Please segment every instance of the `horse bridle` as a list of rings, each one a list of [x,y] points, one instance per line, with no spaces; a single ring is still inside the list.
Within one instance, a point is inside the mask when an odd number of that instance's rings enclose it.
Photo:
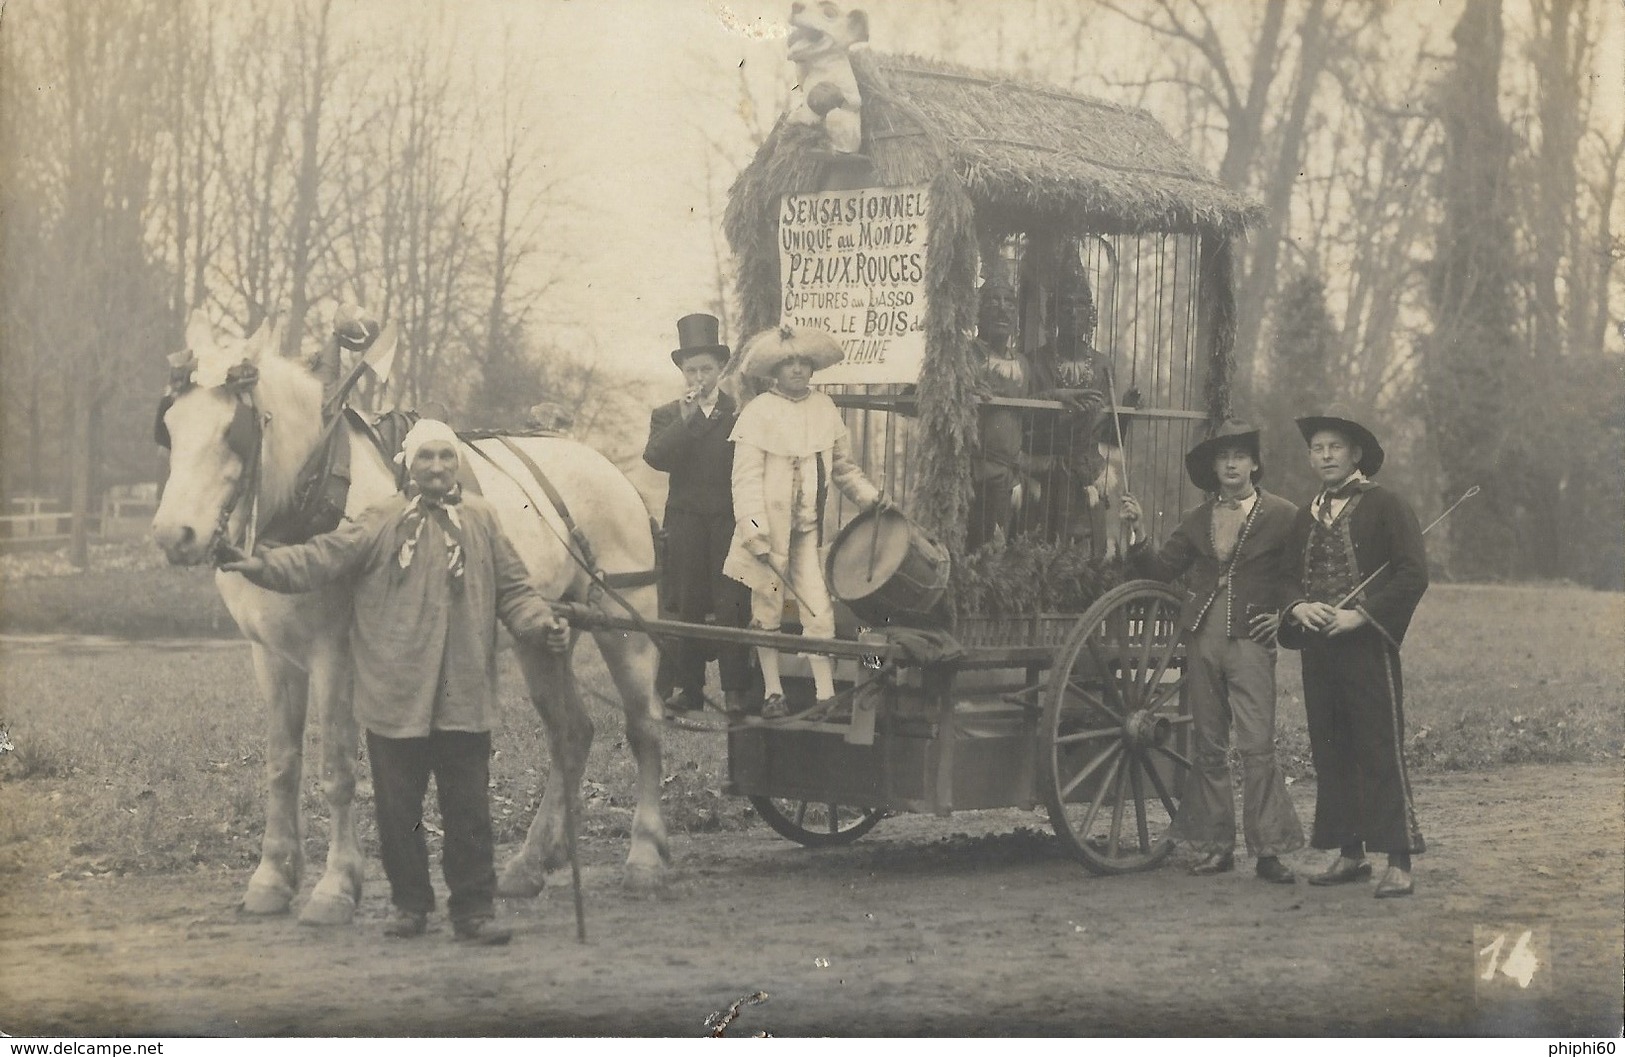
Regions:
[[[229,537],[229,522],[245,494],[251,494],[249,522],[245,528],[245,552],[252,553],[258,504],[258,486],[261,469],[264,435],[270,416],[260,412],[254,400],[254,391],[259,372],[252,362],[245,360],[228,370],[222,389],[233,396],[236,402],[233,417],[225,433],[226,446],[242,463],[243,469],[219,512],[206,552],[218,564],[220,547],[237,542]],[[154,440],[167,451],[171,446],[171,438],[163,418],[179,396],[196,386],[193,376],[195,359],[172,369],[169,389],[159,402],[154,430]]]

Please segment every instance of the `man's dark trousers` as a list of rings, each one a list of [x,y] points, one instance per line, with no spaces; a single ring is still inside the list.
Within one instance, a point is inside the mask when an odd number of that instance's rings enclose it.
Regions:
[[[742,628],[749,624],[749,589],[720,573],[735,529],[731,512],[721,514],[677,508],[667,511],[668,549],[665,560],[682,572],[667,579],[672,589],[664,600],[665,613],[689,623],[705,623],[713,613],[719,626]],[[658,686],[702,694],[707,660],[714,655],[719,663],[720,685],[724,691],[745,690],[750,684],[751,673],[745,647],[725,644],[714,646],[695,640],[668,641],[660,653]]]
[[[431,771],[435,777],[443,830],[442,870],[449,890],[448,913],[453,922],[493,915],[495,890],[494,851],[488,796],[490,732],[433,731],[426,738],[390,738],[366,732],[382,857],[396,907],[409,912],[429,913],[435,904],[422,825],[422,805]]]
[[[1415,819],[1401,743],[1404,722],[1402,708],[1403,685],[1398,652],[1370,626],[1309,645],[1301,652],[1306,713],[1318,789],[1311,846],[1320,849],[1348,848],[1363,841],[1366,850],[1392,853],[1421,852],[1426,849]]]

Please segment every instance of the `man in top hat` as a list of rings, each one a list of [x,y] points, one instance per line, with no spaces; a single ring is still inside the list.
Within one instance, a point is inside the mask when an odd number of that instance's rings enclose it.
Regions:
[[[671,475],[662,524],[666,535],[662,591],[662,610],[680,620],[703,624],[712,614],[720,625],[742,627],[748,622],[748,598],[744,589],[721,573],[734,528],[731,482],[734,449],[729,437],[739,414],[735,400],[717,384],[731,351],[719,341],[719,322],[715,316],[696,312],[678,320],[679,347],[670,356],[684,377],[685,395],[652,411],[644,459],[651,468]],[[705,665],[712,651],[702,641],[674,640],[662,648],[657,683],[666,699],[667,715],[696,712],[704,708]],[[750,677],[747,654],[743,646],[723,645],[715,649],[727,711],[742,711]]]
[[[1374,893],[1379,899],[1412,894],[1411,855],[1426,850],[1416,821],[1405,762],[1400,645],[1428,582],[1425,552],[1417,517],[1403,498],[1373,482],[1385,455],[1373,432],[1347,416],[1331,413],[1297,419],[1313,469],[1324,486],[1313,502],[1298,512],[1289,542],[1302,594],[1286,610],[1280,627],[1280,645],[1301,651],[1306,712],[1318,790],[1311,846],[1340,852],[1329,868],[1308,880],[1317,885],[1344,884],[1372,876],[1365,850],[1387,852],[1388,868]]]
[[[1243,831],[1247,850],[1256,857],[1255,875],[1269,883],[1294,884],[1295,874],[1278,856],[1304,846],[1304,836],[1276,757],[1274,741],[1276,701],[1274,636],[1280,607],[1291,597],[1293,563],[1287,540],[1297,511],[1293,503],[1256,487],[1262,473],[1258,428],[1229,419],[1186,455],[1188,477],[1211,497],[1183,520],[1162,547],[1140,540],[1129,551],[1130,566],[1143,575],[1166,582],[1186,574],[1189,587],[1179,620],[1189,653],[1187,683],[1194,738],[1193,770],[1169,836],[1190,844],[1201,856],[1190,872],[1203,876],[1234,869],[1235,822],[1228,757],[1232,725],[1243,768]],[[1120,515],[1136,536],[1142,508],[1133,496],[1124,494]]]
[[[740,368],[747,376],[772,380],[772,388],[753,399],[740,414],[732,434],[735,446],[732,482],[736,529],[723,571],[751,589],[751,626],[770,631],[780,630],[786,600],[795,599],[804,635],[827,638],[835,635],[833,607],[819,558],[825,509],[831,483],[863,511],[888,505],[851,457],[848,430],[830,396],[809,388],[813,372],[840,362],[844,354],[838,342],[825,331],[784,325],[755,335],[746,345]],[[764,684],[763,718],[778,718],[787,714],[776,648],[757,648]],[[814,654],[807,656],[819,702],[835,697],[832,659]]]

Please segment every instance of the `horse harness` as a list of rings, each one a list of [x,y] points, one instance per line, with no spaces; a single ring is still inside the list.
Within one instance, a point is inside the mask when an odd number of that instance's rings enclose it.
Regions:
[[[252,395],[259,376],[257,366],[246,360],[229,369],[221,387],[235,399],[234,413],[225,433],[225,442],[229,450],[238,457],[243,467],[219,513],[206,552],[214,556],[220,547],[228,542],[228,524],[245,493],[251,493],[249,522],[246,527],[246,548],[251,552],[257,528],[258,502],[258,481],[261,470],[264,434],[271,415],[259,411]],[[167,451],[171,446],[171,438],[164,420],[165,415],[178,396],[196,385],[191,375],[197,361],[191,359],[172,366],[169,390],[160,400],[154,430],[154,440]]]
[[[545,517],[523,481],[475,443],[480,439],[493,439],[499,442],[521,463],[557,513],[565,528],[565,537],[560,538],[572,560],[585,571],[591,581],[587,600],[590,604],[599,593],[607,594],[638,621],[640,614],[617,590],[648,586],[658,582],[662,572],[658,564],[652,569],[633,572],[607,573],[600,568],[590,542],[573,518],[564,499],[538,463],[507,435],[482,433],[461,437],[466,445],[507,478],[528,498],[540,521],[557,536],[559,531]]]

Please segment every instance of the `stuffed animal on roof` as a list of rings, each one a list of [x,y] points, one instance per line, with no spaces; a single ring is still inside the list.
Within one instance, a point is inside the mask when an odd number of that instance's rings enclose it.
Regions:
[[[788,56],[797,68],[797,83],[791,91],[788,114],[790,122],[824,128],[834,151],[845,154],[858,154],[862,144],[861,97],[848,53],[854,45],[869,40],[868,17],[862,10],[846,8],[832,0],[810,3],[796,1],[791,8]]]

